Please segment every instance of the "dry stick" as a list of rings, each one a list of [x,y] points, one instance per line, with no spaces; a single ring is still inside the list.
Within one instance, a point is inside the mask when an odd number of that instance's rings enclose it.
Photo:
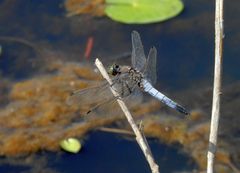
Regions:
[[[132,135],[130,136],[135,135],[132,131],[131,131],[123,129],[111,128],[103,127],[98,128],[96,129],[104,132],[115,133],[125,135]]]
[[[216,0],[215,19],[215,60],[214,81],[213,96],[212,111],[211,128],[210,130],[209,145],[207,157],[208,160],[207,165],[207,173],[213,173],[214,169],[214,161],[217,145],[217,136],[219,120],[220,106],[221,86],[222,68],[221,70],[222,64],[222,50],[224,33],[223,32],[223,0]]]
[[[136,136],[136,139],[146,158],[150,166],[152,173],[159,173],[159,167],[155,162],[153,156],[151,155],[151,151],[146,142],[145,138],[134,121],[134,120],[128,109],[125,104],[122,100],[120,96],[114,89],[115,88],[110,87],[111,91],[112,92],[114,96],[118,98],[117,101],[125,115],[134,132]],[[99,59],[97,59],[96,58],[95,63],[102,75],[109,83],[112,87],[112,82],[105,69]]]

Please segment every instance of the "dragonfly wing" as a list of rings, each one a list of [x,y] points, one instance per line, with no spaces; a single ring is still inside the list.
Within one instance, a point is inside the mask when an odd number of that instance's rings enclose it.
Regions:
[[[100,85],[93,87],[88,88],[75,91],[67,98],[66,103],[69,105],[77,104],[78,105],[93,105],[94,107],[108,101],[113,100],[115,96],[112,93],[110,89],[110,87],[111,87],[107,81],[105,81],[100,84]],[[125,97],[129,95],[130,94],[129,89],[130,88],[127,88],[125,84],[125,80],[127,80],[126,76],[121,75],[113,78],[112,77],[112,81],[113,83],[112,88],[116,90],[120,95],[120,96]]]
[[[95,87],[88,88],[76,91],[71,94],[67,100],[67,105],[77,104],[80,106],[81,112],[83,109],[86,114],[92,113],[96,113],[100,115],[106,111],[112,110],[116,113],[115,108],[113,109],[113,105],[107,103],[112,103],[117,99],[112,93],[110,89],[110,87],[116,90],[123,99],[124,100],[131,100],[129,101],[135,103],[142,100],[138,96],[138,100],[132,100],[137,98],[135,94],[134,95],[136,88],[137,90],[137,83],[131,83],[130,81],[129,75],[122,75],[124,74],[117,76],[112,79],[113,83],[112,86],[109,85],[107,81],[102,83],[99,85]]]
[[[98,104],[98,103],[103,101],[104,100],[109,100],[113,97],[114,97],[110,90],[109,85],[105,80],[103,83],[97,86],[80,90],[75,91],[68,97],[66,102],[68,105],[77,104]]]
[[[119,116],[123,116],[122,111],[116,101],[118,97],[114,97],[108,100],[104,100],[90,108],[87,113],[87,117],[90,118],[95,116],[99,117],[99,116],[103,117],[107,117],[112,116],[110,117]],[[140,104],[142,100],[140,90],[138,94],[137,90],[133,90],[135,91],[131,94],[122,98],[122,99],[125,103],[129,109],[133,108]]]
[[[157,80],[156,68],[157,51],[155,47],[152,47],[149,52],[147,62],[146,68],[144,72],[144,73],[146,76],[146,77],[153,85],[156,84]]]
[[[133,67],[139,70],[140,71],[142,71],[144,68],[146,63],[146,59],[143,47],[139,33],[137,31],[133,31],[132,34],[132,67]]]
[[[138,84],[138,82],[134,81],[130,75],[126,75],[122,74],[118,79],[119,83],[115,83],[117,84],[116,86],[117,90],[120,94],[120,95],[123,99],[126,104],[130,107],[135,106],[141,103],[142,101],[142,92],[139,87]]]
[[[138,87],[137,85],[136,87],[131,95],[124,100],[125,102],[130,108],[141,104],[143,99],[143,95],[142,92]]]

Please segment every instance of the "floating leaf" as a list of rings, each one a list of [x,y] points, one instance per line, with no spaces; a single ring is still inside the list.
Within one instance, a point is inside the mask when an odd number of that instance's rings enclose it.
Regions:
[[[65,139],[60,142],[60,146],[63,150],[73,153],[77,153],[79,152],[81,148],[81,144],[79,140],[75,138],[67,138],[69,139]]]
[[[105,12],[108,16],[114,20],[125,23],[132,24],[141,24],[157,22],[163,21],[173,17],[179,14],[183,9],[183,3],[179,0],[106,0],[106,5]]]

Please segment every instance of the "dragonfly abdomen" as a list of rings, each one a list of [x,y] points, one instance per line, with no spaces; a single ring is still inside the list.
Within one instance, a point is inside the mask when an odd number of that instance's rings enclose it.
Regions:
[[[153,87],[151,83],[150,83],[146,80],[142,80],[143,86],[142,86],[144,91],[148,93],[165,104],[170,107],[177,110],[178,111],[187,115],[188,114],[189,114],[187,110],[183,107],[172,100],[163,94]]]

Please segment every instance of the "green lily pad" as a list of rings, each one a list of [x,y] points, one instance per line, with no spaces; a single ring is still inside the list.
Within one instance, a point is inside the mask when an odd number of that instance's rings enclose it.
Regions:
[[[81,144],[79,140],[75,138],[67,138],[69,139],[65,139],[60,142],[60,147],[64,150],[68,152],[74,153],[78,153],[79,152],[81,148]]]
[[[105,12],[107,16],[114,20],[125,23],[132,24],[140,24],[153,23],[167,20],[168,19],[174,17],[180,13],[183,9],[183,3],[179,0],[106,0],[106,5]]]

